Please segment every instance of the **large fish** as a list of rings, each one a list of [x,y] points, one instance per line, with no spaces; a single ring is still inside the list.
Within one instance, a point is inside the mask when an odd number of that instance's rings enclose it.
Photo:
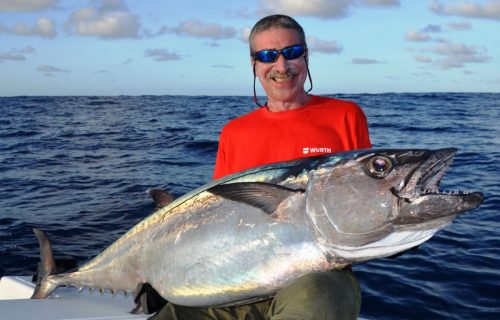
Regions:
[[[308,158],[258,167],[216,180],[177,199],[157,211],[139,223],[96,257],[74,272],[62,274],[52,274],[50,244],[41,231],[36,231],[42,247],[42,281],[35,291],[33,298],[46,298],[57,286],[64,285],[102,289],[132,291],[140,283],[150,283],[167,301],[186,306],[219,306],[246,303],[271,296],[297,278],[309,272],[336,269],[375,258],[393,255],[421,244],[450,223],[457,214],[478,207],[483,200],[482,193],[440,193],[437,188],[456,152],[455,148],[436,150],[365,150]]]

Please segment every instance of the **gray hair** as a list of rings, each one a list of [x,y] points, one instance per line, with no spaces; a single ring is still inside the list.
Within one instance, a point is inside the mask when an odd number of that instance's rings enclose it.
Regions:
[[[258,33],[268,30],[272,28],[280,28],[291,29],[296,30],[298,34],[301,42],[307,47],[305,37],[305,33],[303,29],[297,21],[290,17],[285,15],[277,14],[264,17],[255,24],[250,33],[249,37],[250,51],[251,55],[253,55],[254,51],[252,47],[255,38]]]

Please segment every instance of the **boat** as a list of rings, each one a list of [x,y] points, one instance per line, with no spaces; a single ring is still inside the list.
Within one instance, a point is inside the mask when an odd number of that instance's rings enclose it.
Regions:
[[[0,280],[0,319],[5,320],[26,320],[30,319],[45,320],[77,320],[138,320],[147,319],[149,315],[141,314],[131,314],[130,312],[135,305],[131,294],[127,295],[119,293],[114,296],[108,291],[103,292],[102,295],[98,292],[89,293],[88,289],[81,292],[72,287],[60,287],[56,289],[49,299],[30,299],[35,287],[31,280],[31,276],[3,276]]]
[[[131,314],[130,310],[135,306],[132,295],[117,294],[115,297],[110,292],[96,293],[91,294],[87,291],[81,292],[72,287],[58,287],[48,299],[30,299],[35,287],[31,280],[31,276],[5,276],[0,279],[0,319],[5,320],[30,320],[34,319],[41,320],[140,320],[147,319],[150,315],[140,314]],[[360,317],[358,320],[368,320]]]

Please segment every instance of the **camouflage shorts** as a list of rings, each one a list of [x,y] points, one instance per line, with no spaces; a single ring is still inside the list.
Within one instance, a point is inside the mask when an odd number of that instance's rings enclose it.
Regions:
[[[225,308],[197,308],[180,306],[169,303],[157,314],[148,319],[161,320],[204,320],[208,319],[219,320],[277,320],[312,319],[316,320],[325,319],[358,319],[361,303],[361,293],[358,281],[350,269],[341,271],[311,273],[300,278],[276,294],[273,298],[255,303]]]

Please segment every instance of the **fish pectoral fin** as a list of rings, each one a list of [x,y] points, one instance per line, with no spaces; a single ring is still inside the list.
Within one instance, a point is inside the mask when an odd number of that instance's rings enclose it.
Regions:
[[[171,203],[175,198],[169,193],[163,190],[159,189],[148,189],[147,192],[153,200],[157,208],[161,208]]]
[[[239,182],[237,183],[230,183],[217,185],[207,190],[209,192],[215,195],[231,200],[245,203],[260,209],[269,215],[274,213],[277,209],[279,205],[283,200],[296,193],[302,193],[305,191],[301,189],[293,189],[274,184],[261,182]]]

